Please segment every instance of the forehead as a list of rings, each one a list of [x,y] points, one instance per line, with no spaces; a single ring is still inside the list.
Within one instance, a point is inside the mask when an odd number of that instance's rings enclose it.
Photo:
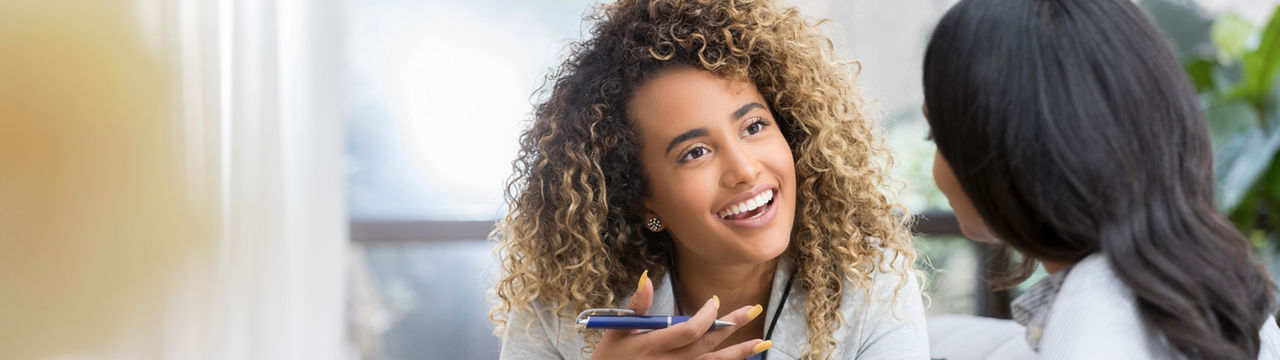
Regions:
[[[682,68],[663,71],[637,89],[629,103],[627,112],[628,116],[642,134],[646,133],[657,135],[672,132],[680,132],[695,127],[705,126],[712,122],[728,122],[733,111],[750,102],[764,103],[762,96],[752,83],[721,78],[707,71],[693,69]]]

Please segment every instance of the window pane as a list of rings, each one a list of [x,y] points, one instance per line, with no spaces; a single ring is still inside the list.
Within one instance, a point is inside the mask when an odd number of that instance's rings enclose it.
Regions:
[[[364,272],[358,271],[352,285],[353,338],[364,353],[378,359],[483,359],[496,358],[500,340],[492,334],[493,325],[489,321],[485,293],[494,286],[495,267],[489,256],[493,245],[477,240],[468,241],[387,243],[369,245],[356,253],[359,258],[354,265],[368,264]]]
[[[533,92],[548,69],[557,63],[557,51],[579,37],[580,14],[588,7],[589,1],[557,1],[553,2],[361,0],[347,3],[347,119],[349,206],[353,219],[367,219],[492,220],[502,212],[502,191],[516,153],[520,121],[529,117]]]

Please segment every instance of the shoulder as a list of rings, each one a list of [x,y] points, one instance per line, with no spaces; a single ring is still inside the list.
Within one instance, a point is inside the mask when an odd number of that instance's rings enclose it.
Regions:
[[[873,260],[874,264],[869,275],[871,280],[869,284],[862,285],[847,277],[843,278],[842,301],[841,309],[847,314],[865,315],[871,312],[880,311],[894,311],[896,307],[887,305],[903,305],[915,303],[920,303],[920,284],[914,264],[909,264],[908,259],[890,250],[885,250],[882,254]],[[878,304],[881,308],[875,309]]]
[[[1148,339],[1147,332],[1136,309],[1132,292],[1115,275],[1107,258],[1099,253],[1085,258],[1070,269],[1064,282],[1051,307],[1044,329],[1040,353],[1045,358],[1144,358],[1156,355]]]
[[[531,303],[532,311],[511,311],[508,315],[507,325],[501,335],[502,340],[501,359],[552,358],[580,358],[581,350],[586,344],[570,321],[557,315],[554,306],[541,302]]]
[[[1280,329],[1277,325],[1276,319],[1268,314],[1259,332],[1261,341],[1258,359],[1267,360],[1280,360]]]
[[[928,344],[919,282],[913,264],[904,257],[887,249],[879,258],[875,259],[877,265],[870,275],[872,280],[869,286],[860,286],[849,279],[844,279],[841,312],[846,324],[845,343],[858,345],[847,349],[852,357],[889,358],[928,358]]]
[[[857,282],[847,277],[842,279],[839,303],[837,308],[843,323],[831,333],[837,345],[831,352],[831,359],[875,358],[902,359],[928,359],[928,344],[919,284],[908,260],[887,251],[883,258],[894,262],[884,262],[884,266],[870,269],[869,282]],[[778,329],[773,338],[774,345],[770,358],[788,359],[799,358],[804,354],[809,337],[807,326],[806,306],[812,294],[801,287],[797,286],[782,308]],[[775,291],[770,308],[777,306],[779,291]]]
[[[1089,310],[1085,313],[1077,313],[1076,315],[1098,314],[1111,316],[1120,315],[1133,315],[1125,317],[1136,317],[1132,292],[1115,274],[1107,258],[1099,253],[1087,257],[1071,267],[1051,309],[1051,315],[1065,314],[1072,310],[1078,311]]]

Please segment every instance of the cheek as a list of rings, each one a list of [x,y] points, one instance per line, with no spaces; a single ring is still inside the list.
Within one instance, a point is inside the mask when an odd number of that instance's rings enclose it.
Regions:
[[[935,152],[935,158],[933,166],[933,170],[934,182],[942,193],[946,196],[953,207],[958,204],[969,204],[967,196],[963,191],[955,176],[953,171],[949,164],[939,153]]]
[[[947,185],[953,181],[951,171],[939,153],[935,151],[935,157],[932,168],[932,173],[935,184],[949,199],[951,196],[950,191]]]
[[[782,178],[784,182],[794,183],[795,175],[795,161],[789,145],[779,132],[775,139],[769,143],[765,150],[760,156],[765,159],[769,168],[774,169],[778,176]]]
[[[789,201],[783,201],[779,218],[790,223],[782,228],[784,233],[790,234],[791,223],[794,219],[796,206],[797,193],[796,164],[789,145],[783,139],[767,149],[765,165],[772,176],[777,179],[780,190]]]
[[[954,171],[940,154],[935,152],[935,159],[933,169],[935,183],[947,198],[959,223],[962,233],[967,237],[976,241],[993,243],[997,241],[990,231],[972,203],[964,192],[954,175]]]
[[[779,140],[772,142],[767,146],[761,147],[757,154],[759,161],[766,170],[762,180],[772,182],[776,181],[780,191],[786,199],[791,199],[782,203],[780,218],[786,221],[793,221],[796,207],[797,191],[796,167],[795,160],[786,141],[779,136]]]
[[[716,192],[714,179],[709,171],[693,171],[674,174],[669,174],[650,179],[650,185],[655,206],[654,210],[658,212],[671,227],[683,230],[691,227],[681,225],[686,222],[699,221],[708,213],[712,205],[712,195]]]

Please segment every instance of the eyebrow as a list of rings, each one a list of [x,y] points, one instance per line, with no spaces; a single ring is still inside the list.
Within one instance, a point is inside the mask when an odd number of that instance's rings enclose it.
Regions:
[[[664,153],[669,153],[674,147],[683,142],[691,139],[706,136],[710,133],[706,128],[695,128],[679,135],[678,135],[671,140]],[[730,116],[730,120],[736,120],[741,118],[755,108],[764,109],[764,105],[758,102],[753,102],[745,105],[734,111]]]
[[[744,116],[750,111],[757,108],[764,109],[764,105],[758,102],[753,102],[743,106],[737,110],[732,113],[731,120],[736,120],[741,118]]]
[[[672,139],[664,152],[669,154],[672,149],[679,144],[685,141],[695,138],[706,136],[709,134],[708,130],[706,128],[695,128],[679,135]]]

